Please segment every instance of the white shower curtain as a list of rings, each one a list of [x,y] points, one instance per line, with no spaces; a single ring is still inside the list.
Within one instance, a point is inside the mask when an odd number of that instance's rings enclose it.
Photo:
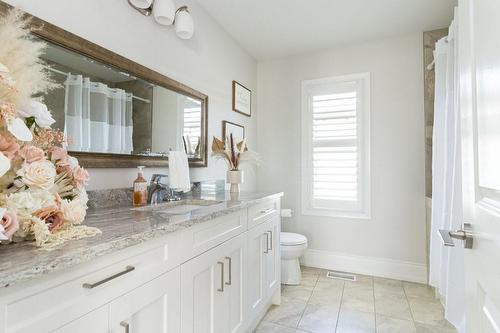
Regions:
[[[460,123],[460,112],[458,100],[458,84],[456,51],[457,21],[456,19],[449,28],[449,35],[437,42],[434,54],[435,66],[435,91],[433,141],[433,155],[432,172],[433,176],[432,209],[432,220],[430,248],[430,269],[429,284],[434,286],[445,305],[445,316],[447,320],[454,324],[459,332],[464,332],[465,328],[464,285],[464,277],[463,248],[459,241],[455,247],[444,247],[439,234],[439,229],[456,230],[461,228],[462,218],[462,209]]]
[[[84,151],[110,153],[129,153],[133,150],[132,137],[133,124],[132,119],[132,94],[127,94],[123,89],[109,88],[106,84],[91,82],[89,78],[85,78],[80,75],[68,74],[66,82],[65,107],[65,132],[68,139],[68,149],[72,151]]]
[[[65,84],[65,125],[64,132],[66,132],[68,149],[74,151],[82,151],[82,127],[83,89],[83,79],[81,75],[76,75],[68,74]]]

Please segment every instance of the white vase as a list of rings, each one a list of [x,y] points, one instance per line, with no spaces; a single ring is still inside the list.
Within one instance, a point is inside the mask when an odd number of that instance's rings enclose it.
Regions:
[[[239,193],[240,191],[240,184],[242,184],[244,179],[243,175],[243,171],[239,170],[228,170],[227,173],[227,183],[231,184],[230,188],[230,192],[233,193]]]

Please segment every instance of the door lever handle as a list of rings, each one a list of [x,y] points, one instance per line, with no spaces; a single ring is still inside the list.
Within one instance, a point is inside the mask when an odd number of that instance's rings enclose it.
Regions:
[[[463,230],[452,231],[448,230],[439,229],[439,234],[443,242],[443,245],[446,246],[454,247],[455,245],[454,239],[460,240],[464,241],[464,248],[468,249],[472,249],[473,245],[473,237],[470,231],[472,226],[468,223],[464,223]]]

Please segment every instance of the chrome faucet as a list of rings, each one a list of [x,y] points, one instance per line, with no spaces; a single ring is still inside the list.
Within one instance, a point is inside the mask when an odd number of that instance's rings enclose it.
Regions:
[[[161,183],[161,178],[167,178],[168,176],[164,174],[153,174],[151,180],[148,198],[148,203],[154,205],[164,201],[179,201],[181,198],[175,194],[175,192],[168,185]]]

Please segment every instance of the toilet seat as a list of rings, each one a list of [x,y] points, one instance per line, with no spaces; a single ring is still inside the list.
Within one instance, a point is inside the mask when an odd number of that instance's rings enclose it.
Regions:
[[[303,235],[295,233],[283,232],[281,232],[280,237],[280,245],[283,246],[291,246],[302,245],[307,243],[307,238]]]

